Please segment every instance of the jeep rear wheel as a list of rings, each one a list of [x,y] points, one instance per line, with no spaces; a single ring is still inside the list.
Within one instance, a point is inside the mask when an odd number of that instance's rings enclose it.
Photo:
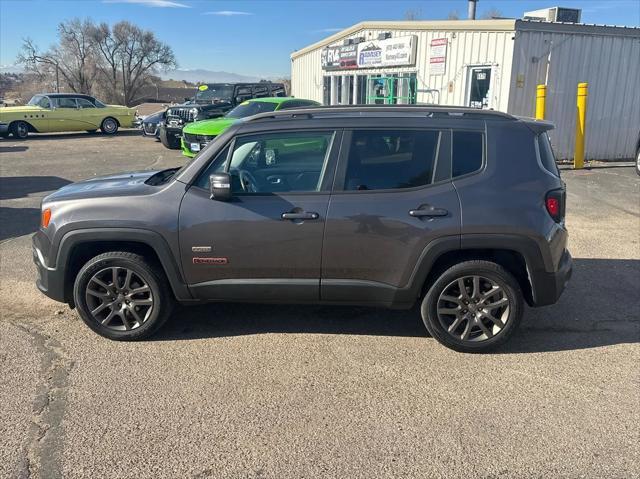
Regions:
[[[486,261],[467,261],[451,267],[440,276],[429,290],[422,303],[421,311],[423,320],[430,334],[443,345],[460,352],[486,352],[505,342],[518,327],[523,311],[523,296],[517,280],[500,265]]]
[[[170,288],[163,273],[147,262],[139,255],[127,252],[108,252],[95,257],[86,263],[77,275],[74,286],[74,300],[81,318],[96,333],[113,340],[140,340],[151,336],[170,316],[174,301]]]

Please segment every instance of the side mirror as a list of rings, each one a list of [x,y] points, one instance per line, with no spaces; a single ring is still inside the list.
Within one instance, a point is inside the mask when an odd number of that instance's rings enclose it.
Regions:
[[[226,201],[230,200],[232,196],[231,185],[231,176],[227,173],[217,173],[210,175],[210,198],[221,201]]]

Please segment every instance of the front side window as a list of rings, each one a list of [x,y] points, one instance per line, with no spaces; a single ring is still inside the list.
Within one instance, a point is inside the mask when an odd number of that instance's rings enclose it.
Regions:
[[[71,108],[75,109],[76,107],[76,98],[61,97],[57,99],[58,103],[58,108]]]
[[[200,175],[194,184],[200,188],[209,189],[209,179],[212,174],[217,173],[224,172],[227,168],[227,160],[230,147],[226,146],[220,153],[218,153],[214,159],[209,165]]]
[[[36,105],[42,108],[46,108],[47,109],[51,108],[51,103],[48,97],[40,95],[35,95],[28,103],[28,105]]]
[[[380,190],[410,188],[427,185],[433,182],[440,132],[433,130],[362,130],[353,132],[349,153],[344,188],[346,190]]]
[[[270,112],[275,110],[277,105],[276,103],[268,102],[256,102],[258,101],[253,102],[247,101],[239,105],[230,111],[226,116],[230,118],[242,118],[253,115],[266,112]]]
[[[88,100],[82,98],[78,98],[77,101],[78,106],[83,109],[94,108],[96,107]]]
[[[253,135],[240,137],[236,140],[230,162],[229,171],[232,178],[232,192],[237,193],[262,194],[288,192],[307,192],[320,191],[325,168],[335,132],[291,132],[287,133]]]
[[[481,132],[463,131],[454,131],[452,138],[452,176],[456,177],[468,174],[476,171],[482,168],[484,147],[483,144],[483,135]]]

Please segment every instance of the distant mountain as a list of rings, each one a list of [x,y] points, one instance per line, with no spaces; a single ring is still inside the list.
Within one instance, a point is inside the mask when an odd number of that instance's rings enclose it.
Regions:
[[[212,71],[201,69],[177,69],[159,73],[160,77],[165,80],[171,79],[176,80],[182,80],[194,83],[200,82],[209,83],[255,82],[260,80],[260,78],[256,77],[221,71]]]
[[[24,71],[22,67],[18,65],[0,65],[0,73],[23,73]]]

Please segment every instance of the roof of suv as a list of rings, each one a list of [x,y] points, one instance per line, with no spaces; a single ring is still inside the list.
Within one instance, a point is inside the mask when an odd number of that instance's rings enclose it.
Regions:
[[[515,116],[497,110],[484,110],[467,107],[455,107],[432,105],[336,105],[332,106],[314,106],[289,110],[282,110],[258,114],[245,119],[249,122],[271,119],[288,119],[305,117],[311,119],[315,118],[346,117],[395,117],[399,115],[416,116],[422,116],[430,118],[461,118],[483,120],[494,120],[523,121],[534,130],[539,132],[548,130],[554,127],[553,123],[547,121]]]

